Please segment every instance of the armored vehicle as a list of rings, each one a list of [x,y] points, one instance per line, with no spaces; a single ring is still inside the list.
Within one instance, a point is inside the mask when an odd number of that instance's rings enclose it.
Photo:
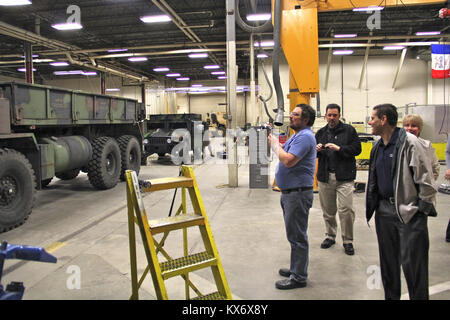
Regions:
[[[0,83],[0,232],[4,232],[23,223],[32,211],[36,190],[48,185],[54,176],[64,180],[74,179],[81,171],[86,172],[92,186],[98,189],[112,189],[124,175],[126,168],[139,172],[142,146],[142,130],[139,125],[140,106],[136,100],[97,94],[92,94],[38,85],[11,82],[13,83]]]
[[[206,122],[202,122],[202,118],[201,114],[160,114],[158,115],[150,115],[149,121],[146,121],[146,132],[143,143],[144,147],[144,153],[143,157],[144,161],[150,155],[156,153],[161,157],[167,154],[171,154],[173,149],[185,139],[189,139],[187,143],[187,149],[192,152],[196,151],[198,155],[202,155],[203,148],[209,144],[209,138],[203,139],[204,132],[209,128]],[[180,148],[179,152],[174,150],[182,158],[184,148]],[[196,146],[199,150],[195,150]],[[198,139],[201,141],[194,141]]]

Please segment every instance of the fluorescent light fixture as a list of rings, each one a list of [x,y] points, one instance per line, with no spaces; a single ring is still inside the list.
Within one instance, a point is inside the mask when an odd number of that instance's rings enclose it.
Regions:
[[[249,21],[266,21],[272,18],[270,13],[263,13],[261,14],[251,14],[246,16],[246,19]]]
[[[357,34],[336,34],[335,33],[334,38],[352,38],[357,37]]]
[[[117,52],[124,52],[128,51],[128,49],[124,49],[125,48],[121,49],[111,49],[106,52],[108,52],[112,53]]]
[[[30,0],[0,0],[0,6],[13,6],[24,5],[28,5],[32,4]]]
[[[154,68],[153,71],[158,72],[162,72],[169,71],[169,68],[165,67],[157,67],[159,68]]]
[[[396,45],[387,45],[389,46],[385,46],[384,45],[383,50],[401,50],[406,48],[404,46]]]
[[[439,35],[442,33],[439,31],[430,31],[426,32],[416,32],[415,34],[418,36],[433,35]]]
[[[108,88],[107,87],[106,92],[118,92],[121,90],[118,88]]]
[[[80,74],[87,76],[93,76],[97,75],[97,73],[93,71],[89,71],[87,72],[83,72]]]
[[[215,71],[210,73],[213,75],[224,75],[227,73],[224,71]]]
[[[349,55],[353,54],[353,50],[334,50],[333,53],[333,55]]]
[[[18,68],[17,71],[24,72],[26,72],[26,68]],[[34,67],[32,70],[33,71],[37,71]]]
[[[137,62],[146,61],[149,59],[146,57],[131,57],[127,59],[132,62]]]
[[[269,56],[265,53],[259,53],[259,55],[258,53],[256,57],[258,58],[262,58],[260,59],[264,58],[268,58]]]
[[[163,22],[167,22],[173,20],[167,15],[154,15],[152,16],[146,16],[140,17],[140,20],[144,22],[145,23],[154,23]]]
[[[262,41],[261,43],[261,47],[273,47],[274,45],[274,41],[272,40],[265,40],[267,41]],[[255,47],[259,47],[260,46],[260,42],[255,42],[254,45]]]
[[[191,86],[195,88],[201,87],[204,85],[200,84],[192,84]]]
[[[77,75],[82,74],[82,71],[80,70],[74,70],[70,71],[56,71],[55,70],[54,75]]]
[[[218,69],[221,67],[218,65],[206,65],[205,64],[204,69]]]
[[[178,81],[187,81],[191,79],[188,77],[180,77],[175,79]]]
[[[220,76],[217,78],[222,80],[223,79],[227,79],[227,76]]]
[[[363,11],[379,11],[384,9],[384,7],[380,6],[370,6],[368,7],[363,7],[353,8],[353,11],[358,11],[356,12]]]
[[[33,58],[39,57],[39,55],[37,54],[33,54],[32,57]],[[24,54],[23,56],[22,54],[21,58],[25,58]]]
[[[49,64],[52,66],[58,67],[61,66],[69,66],[69,63],[67,62],[53,62]]]
[[[168,77],[179,77],[182,75],[179,73],[169,73],[165,75]]]
[[[187,56],[190,58],[207,58],[208,56],[208,54],[206,53],[192,53]]]
[[[75,23],[64,23],[60,24],[56,24],[52,25],[52,27],[58,30],[74,30],[81,29],[83,28],[81,24]]]

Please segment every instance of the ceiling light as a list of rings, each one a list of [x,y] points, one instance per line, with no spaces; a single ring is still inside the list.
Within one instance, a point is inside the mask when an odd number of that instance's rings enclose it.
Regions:
[[[418,36],[433,35],[439,35],[442,33],[439,31],[430,31],[426,32],[416,32],[415,34]]]
[[[167,22],[173,20],[167,15],[156,15],[152,16],[144,16],[139,19],[145,23],[154,23],[163,22]]]
[[[32,58],[35,58],[40,56],[37,54],[32,54]],[[25,58],[24,54],[23,56],[22,54],[21,58]]]
[[[353,54],[353,50],[334,50],[333,53],[333,55],[349,55]]]
[[[207,58],[208,56],[208,54],[206,53],[192,53],[188,55],[190,59],[191,58]]]
[[[218,79],[227,79],[227,76],[219,76]]]
[[[401,50],[406,48],[404,46],[394,45],[387,45],[389,46],[385,46],[384,45],[383,50]]]
[[[83,71],[79,70],[73,70],[69,71],[56,71],[55,70],[54,75],[79,75],[83,73]]]
[[[159,68],[154,68],[153,71],[158,72],[162,72],[169,71],[169,68],[165,67],[157,67]]]
[[[182,75],[179,73],[169,73],[165,75],[168,77],[179,77]]]
[[[266,21],[272,18],[270,13],[264,13],[262,14],[251,14],[246,16],[246,19],[249,21]]]
[[[218,69],[221,67],[218,65],[206,65],[205,64],[204,69]]]
[[[175,79],[178,81],[187,81],[191,79],[188,77],[180,77]]]
[[[60,24],[56,24],[52,25],[52,27],[58,30],[74,30],[81,29],[83,28],[81,24],[77,23],[64,23]]]
[[[350,38],[357,37],[357,34],[336,34],[335,33],[334,38]]]
[[[56,66],[54,67],[63,66],[69,66],[69,63],[67,62],[53,62],[49,64],[52,66]]]
[[[132,62],[137,62],[146,61],[149,59],[146,57],[131,57],[127,59]]]
[[[204,85],[200,84],[193,84],[190,86],[195,87],[201,87]]]
[[[117,52],[125,52],[129,50],[124,48],[122,49],[111,49],[106,52],[108,52],[112,53]]]
[[[93,71],[89,71],[87,72],[83,72],[80,74],[87,76],[93,76],[97,75],[97,73]]]
[[[379,11],[384,9],[384,7],[380,6],[371,6],[367,7],[363,7],[353,8],[353,11]]]
[[[213,75],[224,75],[227,73],[224,71],[215,71],[210,73]]]
[[[272,40],[265,40],[267,41],[262,41],[261,43],[261,47],[273,47],[274,45],[274,41]],[[259,42],[255,42],[254,45],[255,47],[259,47],[260,45],[260,43]]]
[[[106,92],[118,92],[121,90],[118,88],[108,88],[107,87]]]
[[[0,6],[13,6],[24,5],[28,5],[32,4],[30,0],[0,0]]]
[[[26,68],[18,68],[17,71],[24,72],[26,72]],[[34,67],[32,70],[33,71],[37,71]]]
[[[264,58],[268,58],[269,57],[268,54],[264,53],[259,53],[259,55],[258,53],[256,57],[258,58],[262,58],[260,59]]]

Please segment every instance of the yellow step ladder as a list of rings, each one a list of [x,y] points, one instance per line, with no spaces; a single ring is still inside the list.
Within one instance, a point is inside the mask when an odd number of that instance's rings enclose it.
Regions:
[[[198,295],[192,300],[231,300],[231,295],[205,211],[203,203],[192,167],[182,165],[179,177],[173,177],[139,181],[135,172],[130,170],[126,170],[129,238],[132,291],[131,300],[139,299],[138,291],[149,271],[150,272],[158,300],[168,300],[168,295],[164,281],[175,276],[181,276],[185,282],[185,291],[186,299],[190,299],[190,288]],[[182,199],[181,204],[174,216],[153,220],[148,220],[141,193],[172,189],[182,188]],[[210,267],[217,287],[217,292],[204,294],[189,280],[189,273],[198,270]],[[170,231],[183,229],[183,246],[184,256],[175,259],[171,258],[163,247]],[[187,228],[198,226],[205,249],[205,251],[193,254],[188,254],[187,235]],[[138,282],[135,229],[135,223],[139,228],[148,264]],[[194,211],[191,215],[187,213],[186,196],[186,190],[188,191]],[[158,242],[153,235],[163,233],[162,237]],[[164,257],[165,261],[160,262],[158,258],[158,252]]]

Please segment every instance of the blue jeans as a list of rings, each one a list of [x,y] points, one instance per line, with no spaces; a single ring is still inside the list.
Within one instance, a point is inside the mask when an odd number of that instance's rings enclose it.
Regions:
[[[312,206],[313,200],[313,190],[308,190],[304,191],[297,191],[281,195],[281,205],[285,222],[286,232],[287,238],[291,246],[290,271],[291,273],[290,278],[299,282],[305,282],[307,279],[307,271],[309,259],[309,249],[307,232],[309,211]]]

